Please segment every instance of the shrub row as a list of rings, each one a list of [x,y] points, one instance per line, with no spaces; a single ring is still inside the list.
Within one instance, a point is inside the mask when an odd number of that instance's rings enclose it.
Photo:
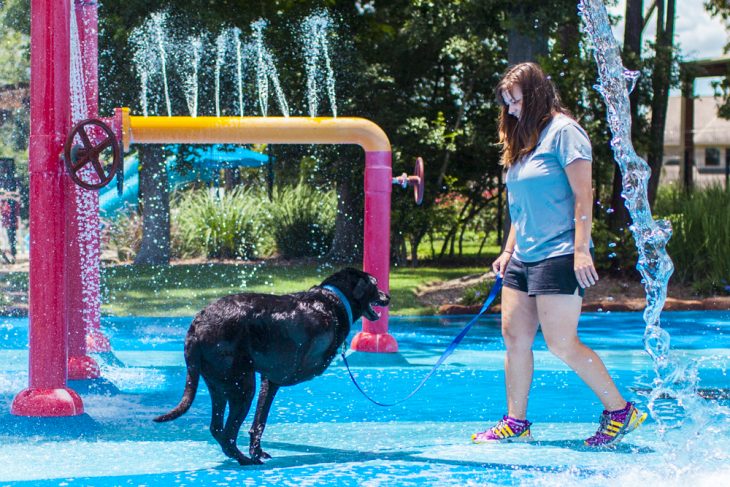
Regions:
[[[177,258],[203,257],[211,259],[250,259],[277,254],[285,258],[322,256],[329,251],[334,233],[336,209],[336,197],[334,191],[318,192],[309,186],[301,185],[276,189],[271,200],[265,192],[259,190],[239,188],[227,191],[219,188],[194,189],[177,192],[171,200],[171,255]],[[139,247],[142,233],[141,220],[135,213],[121,215],[107,226],[107,241],[116,248],[121,260],[132,259]]]
[[[673,234],[667,245],[667,250],[675,265],[674,278],[686,284],[691,284],[697,292],[704,294],[720,291],[726,291],[730,277],[730,253],[727,246],[730,241],[730,193],[721,186],[715,185],[686,194],[676,187],[662,187],[658,193],[654,212],[658,217],[667,219],[672,223]]]

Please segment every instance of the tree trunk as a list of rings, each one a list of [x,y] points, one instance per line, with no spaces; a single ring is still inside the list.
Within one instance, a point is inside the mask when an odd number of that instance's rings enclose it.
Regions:
[[[356,262],[362,259],[362,251],[363,231],[360,216],[355,214],[357,210],[357,196],[353,187],[352,174],[344,169],[338,171],[337,191],[338,195],[337,206],[337,212],[335,222],[335,233],[330,251],[327,255],[327,259],[334,262],[351,263]]]
[[[641,56],[642,34],[644,25],[643,18],[643,0],[627,0],[625,15],[625,24],[623,54],[623,62],[625,67],[632,70],[640,69]],[[623,189],[621,172],[618,166],[614,164],[614,172],[610,205],[613,211],[608,218],[608,225],[611,230],[617,233],[630,224],[630,217],[621,194]],[[635,145],[640,136],[639,99],[639,90],[637,85],[630,95],[630,99],[632,139]]]
[[[411,248],[411,267],[418,267],[418,253],[417,251],[423,236],[419,236],[413,235],[410,240]]]
[[[673,39],[674,33],[676,0],[667,0],[665,20],[664,1],[660,0],[657,4],[657,22],[656,57],[652,80],[654,95],[652,101],[652,114],[648,160],[651,171],[648,189],[649,204],[653,206],[658,186],[663,160],[663,153],[664,135],[673,57]]]
[[[142,208],[143,232],[141,247],[134,261],[135,265],[168,265],[170,260],[170,213],[167,174],[163,147],[158,145],[139,146],[139,200]]]
[[[459,131],[464,117],[465,107],[467,106],[474,88],[474,78],[471,77],[468,88],[464,92],[464,97],[462,98],[455,124],[451,132],[455,133]],[[436,187],[438,188],[442,187],[444,178],[451,162],[451,152],[446,151],[443,162],[439,171]]]
[[[241,181],[240,172],[238,168],[230,168],[224,170],[224,185],[225,189],[229,191],[235,188],[240,185]]]
[[[390,260],[393,265],[402,266],[406,264],[408,260],[408,255],[406,241],[402,233],[398,232],[393,232],[391,239]]]
[[[545,26],[540,23],[538,28],[534,28],[534,16],[529,12],[527,7],[516,2],[511,8],[510,16],[511,22],[508,31],[508,63],[510,66],[522,62],[535,62],[539,56],[546,56],[548,53],[548,38]]]

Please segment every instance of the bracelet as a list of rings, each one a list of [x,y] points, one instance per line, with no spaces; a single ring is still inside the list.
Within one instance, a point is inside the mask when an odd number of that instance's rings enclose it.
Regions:
[[[502,251],[508,253],[510,254],[513,254],[513,251],[507,250]]]

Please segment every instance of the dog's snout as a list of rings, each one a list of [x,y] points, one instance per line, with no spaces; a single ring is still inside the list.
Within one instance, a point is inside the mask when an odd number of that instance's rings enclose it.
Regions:
[[[378,293],[378,303],[376,303],[380,306],[386,306],[390,303],[390,298],[389,294],[379,290]]]

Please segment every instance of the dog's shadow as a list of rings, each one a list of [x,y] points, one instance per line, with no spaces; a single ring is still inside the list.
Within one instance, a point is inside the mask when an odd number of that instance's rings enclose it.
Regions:
[[[328,464],[362,463],[372,461],[380,462],[389,461],[420,462],[435,463],[454,466],[460,466],[501,470],[512,470],[517,469],[561,472],[567,469],[565,465],[546,466],[540,465],[505,463],[492,463],[475,460],[437,459],[423,456],[421,451],[398,450],[390,451],[378,451],[348,450],[282,442],[267,442],[266,445],[269,449],[281,452],[297,452],[302,454],[293,454],[274,457],[263,464],[258,465],[242,466],[230,458],[222,462],[213,469],[225,471],[233,469],[266,470],[312,466]],[[529,444],[533,446],[549,446],[585,452],[596,452],[595,448],[585,446],[581,440],[556,440],[554,441],[537,441]],[[623,454],[645,454],[655,452],[649,447],[640,447],[624,443],[604,451]],[[592,469],[579,469],[586,474],[601,473]]]
[[[244,469],[269,470],[275,468],[284,468],[312,466],[335,463],[361,463],[375,460],[379,461],[408,460],[416,460],[415,451],[374,452],[370,451],[338,449],[299,444],[280,442],[266,442],[266,450],[277,450],[278,453],[291,452],[302,453],[298,454],[281,455],[273,454],[273,458],[260,465],[242,466],[232,459],[227,459],[214,468],[221,470]]]

